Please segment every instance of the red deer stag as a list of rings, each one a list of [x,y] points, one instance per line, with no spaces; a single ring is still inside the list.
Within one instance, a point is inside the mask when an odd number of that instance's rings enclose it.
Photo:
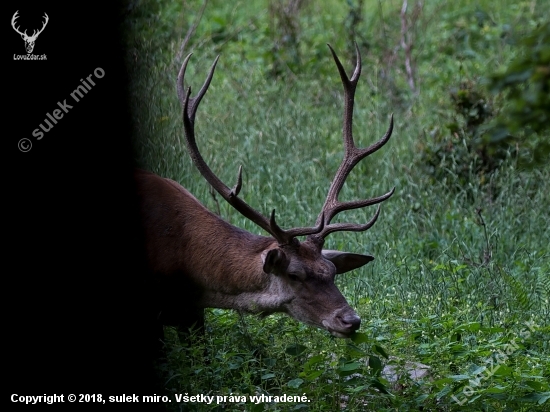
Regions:
[[[331,184],[324,204],[314,227],[301,227],[284,230],[276,223],[274,210],[269,217],[262,215],[239,197],[242,180],[242,167],[238,170],[237,184],[230,189],[216,176],[205,162],[197,147],[194,128],[197,109],[211,82],[218,58],[214,62],[206,80],[196,97],[190,97],[190,87],[185,92],[183,84],[185,72],[191,54],[186,57],[177,79],[177,93],[183,108],[183,121],[187,148],[194,163],[204,178],[231,206],[272,236],[259,236],[233,226],[205,208],[199,201],[177,182],[138,170],[136,176],[146,239],[147,256],[153,276],[153,291],[157,294],[156,309],[160,323],[188,328],[193,324],[203,325],[203,307],[223,308],[266,315],[276,312],[283,312],[304,323],[328,330],[335,337],[349,338],[360,326],[360,318],[347,302],[334,283],[335,275],[358,268],[373,260],[372,256],[323,249],[324,240],[331,233],[339,231],[365,231],[375,224],[380,212],[380,205],[371,220],[363,224],[329,223],[340,212],[381,203],[393,194],[395,188],[381,196],[365,200],[339,201],[338,197],[347,176],[359,161],[381,148],[390,138],[393,127],[393,115],[388,129],[382,139],[366,148],[356,148],[352,133],[352,120],[355,90],[361,71],[361,58],[356,44],[357,60],[353,76],[349,79],[335,52],[329,45],[344,87],[344,110],[343,133],[345,155]],[[298,240],[298,236],[308,236],[303,242]]]

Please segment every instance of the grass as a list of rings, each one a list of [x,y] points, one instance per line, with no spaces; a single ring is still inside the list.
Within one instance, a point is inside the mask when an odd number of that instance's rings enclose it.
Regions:
[[[422,153],[435,129],[441,130],[452,113],[449,90],[466,79],[479,83],[488,70],[506,65],[515,55],[513,36],[519,36],[548,14],[548,7],[536,2],[506,2],[496,11],[487,1],[462,1],[452,5],[426,4],[411,31],[415,38],[418,92],[409,91],[400,52],[392,52],[399,35],[399,2],[366,2],[365,24],[371,46],[364,55],[364,72],[357,91],[354,130],[357,142],[364,147],[384,134],[392,111],[396,120],[393,137],[385,147],[358,166],[349,177],[341,198],[352,199],[381,195],[395,185],[397,193],[384,203],[378,223],[366,233],[336,233],[327,238],[327,248],[372,253],[377,259],[364,268],[338,278],[336,283],[363,320],[361,331],[353,342],[333,339],[324,331],[314,330],[280,314],[263,319],[215,309],[207,310],[207,335],[202,343],[189,346],[179,342],[174,332],[168,329],[168,361],[162,368],[167,393],[232,396],[220,404],[184,403],[169,405],[176,410],[418,410],[457,411],[550,410],[549,364],[550,234],[548,227],[550,168],[519,169],[513,151],[494,173],[482,177],[472,172],[467,184],[459,184],[452,166],[436,180],[422,166]],[[201,86],[216,53],[222,55],[211,86],[198,111],[196,127],[198,144],[207,162],[224,182],[232,186],[239,164],[244,166],[242,195],[249,204],[265,213],[275,207],[282,227],[312,226],[342,155],[341,132],[342,94],[336,68],[324,43],[331,42],[350,71],[352,58],[343,22],[348,10],[337,1],[308,5],[301,16],[301,65],[273,75],[277,54],[270,49],[277,33],[264,1],[241,3],[211,2],[188,49],[194,52],[185,78],[195,91]],[[138,0],[128,16],[128,58],[132,64],[137,164],[181,183],[214,212],[219,206],[186,154],[174,80],[180,65],[175,60],[181,40],[200,5]],[[385,364],[403,365],[406,360],[430,365],[430,377],[416,382],[402,374],[398,382],[390,382],[380,371]],[[243,402],[240,397],[259,394],[306,396],[309,402]],[[219,200],[221,216],[237,226],[260,234],[260,229]],[[375,212],[371,209],[343,213],[345,221],[366,221]],[[450,163],[463,167],[460,156]]]

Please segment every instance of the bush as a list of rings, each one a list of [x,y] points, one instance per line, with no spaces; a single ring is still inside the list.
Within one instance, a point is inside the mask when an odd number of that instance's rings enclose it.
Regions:
[[[456,88],[451,89],[449,96],[449,120],[443,129],[436,128],[432,129],[429,143],[423,149],[420,161],[429,174],[434,180],[441,181],[446,180],[451,183],[450,187],[463,188],[474,181],[482,185],[490,181],[486,177],[498,168],[507,157],[511,148],[508,142],[504,140],[491,140],[486,138],[487,128],[487,123],[494,118],[494,102],[488,97],[482,87],[472,81],[464,81]]]
[[[506,141],[529,148],[529,156],[525,159],[520,159],[527,165],[539,165],[547,163],[550,152],[550,22],[545,22],[522,40],[518,43],[521,48],[520,55],[503,72],[493,75],[490,80],[490,86],[493,93],[506,93],[506,104],[489,136],[489,143],[495,143]]]

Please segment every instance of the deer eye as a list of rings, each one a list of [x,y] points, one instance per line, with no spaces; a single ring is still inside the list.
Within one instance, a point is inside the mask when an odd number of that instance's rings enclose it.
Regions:
[[[296,282],[301,280],[299,276],[295,274],[289,273],[288,276],[291,281],[296,281]]]

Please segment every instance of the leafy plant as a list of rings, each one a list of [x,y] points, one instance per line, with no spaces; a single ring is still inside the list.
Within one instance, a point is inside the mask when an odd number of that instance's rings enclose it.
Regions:
[[[527,159],[523,159],[523,164],[532,165],[548,165],[550,150],[550,22],[543,22],[539,27],[519,41],[520,55],[503,71],[492,76],[489,83],[492,91],[496,93],[506,92],[506,105],[499,117],[494,128],[491,132],[489,142],[493,143],[507,140],[517,144],[525,145],[530,149]]]
[[[429,143],[424,147],[420,161],[435,180],[449,179],[456,187],[463,188],[474,179],[481,184],[491,182],[487,177],[495,170],[508,158],[510,147],[508,143],[501,141],[489,141],[486,137],[486,125],[494,116],[493,102],[485,96],[481,88],[472,81],[464,81],[458,87],[451,90],[450,95],[452,104],[453,114],[444,130],[434,129]]]

